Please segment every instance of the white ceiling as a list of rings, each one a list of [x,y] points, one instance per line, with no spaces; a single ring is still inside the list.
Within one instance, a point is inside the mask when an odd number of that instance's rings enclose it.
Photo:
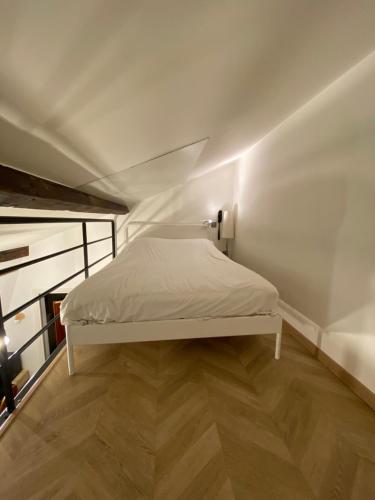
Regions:
[[[116,196],[131,202],[139,200],[206,172],[245,150],[375,48],[375,2],[370,0],[125,0],[1,1],[0,25],[0,162],[68,185],[90,191],[94,188],[113,196],[113,184],[98,179],[122,180]],[[203,148],[182,161],[176,153],[164,154],[209,137]]]

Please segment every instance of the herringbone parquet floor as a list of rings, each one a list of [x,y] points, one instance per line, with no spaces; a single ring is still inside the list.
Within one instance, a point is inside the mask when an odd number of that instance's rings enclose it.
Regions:
[[[375,414],[288,335],[284,335],[282,357],[279,362],[273,361],[274,339],[267,336],[86,347],[77,349],[77,375],[71,378],[67,376],[65,355],[60,359],[0,441],[1,497],[8,500],[61,500],[131,500],[144,499],[167,500],[285,500],[332,499],[375,500]]]

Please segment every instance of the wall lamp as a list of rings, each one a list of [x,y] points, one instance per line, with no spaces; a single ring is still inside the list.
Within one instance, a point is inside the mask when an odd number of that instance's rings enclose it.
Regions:
[[[228,240],[234,239],[234,219],[233,210],[220,210],[218,213],[218,240],[224,239],[225,241],[226,248],[223,253],[229,256],[229,247]]]
[[[217,222],[216,221],[211,219],[206,219],[208,220],[204,220],[203,219],[202,224],[210,228],[216,228],[217,224]]]

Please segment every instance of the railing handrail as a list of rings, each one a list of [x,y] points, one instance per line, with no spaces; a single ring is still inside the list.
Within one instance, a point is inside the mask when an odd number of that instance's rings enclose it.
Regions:
[[[84,243],[57,252],[31,260],[15,265],[2,269],[0,269],[0,276],[8,273],[16,271],[20,269],[49,259],[55,257],[59,256],[64,254],[84,247]],[[113,238],[110,236],[101,238],[87,243],[88,246],[99,242],[107,240]]]
[[[106,258],[113,254],[110,252],[93,263],[84,267],[67,278],[38,295],[4,315],[2,319],[4,323],[10,319],[18,313],[34,304],[47,295],[61,286],[70,281],[88,269],[97,264]]]
[[[51,326],[53,325],[56,320],[60,318],[60,313],[56,315],[50,320],[35,334],[24,344],[10,355],[8,358],[8,362],[9,361],[13,358],[15,358],[21,354],[25,350],[43,333]]]

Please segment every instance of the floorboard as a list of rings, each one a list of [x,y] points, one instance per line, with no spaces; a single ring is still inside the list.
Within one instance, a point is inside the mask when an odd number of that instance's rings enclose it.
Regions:
[[[32,499],[109,500],[123,499],[188,500],[289,500],[332,499],[369,500],[375,497],[375,413],[315,359],[292,337],[284,334],[281,360],[273,360],[274,340],[265,336],[157,342],[109,346],[85,346],[76,350],[77,375],[67,377],[65,355],[59,360],[0,440],[1,497],[10,500]]]

